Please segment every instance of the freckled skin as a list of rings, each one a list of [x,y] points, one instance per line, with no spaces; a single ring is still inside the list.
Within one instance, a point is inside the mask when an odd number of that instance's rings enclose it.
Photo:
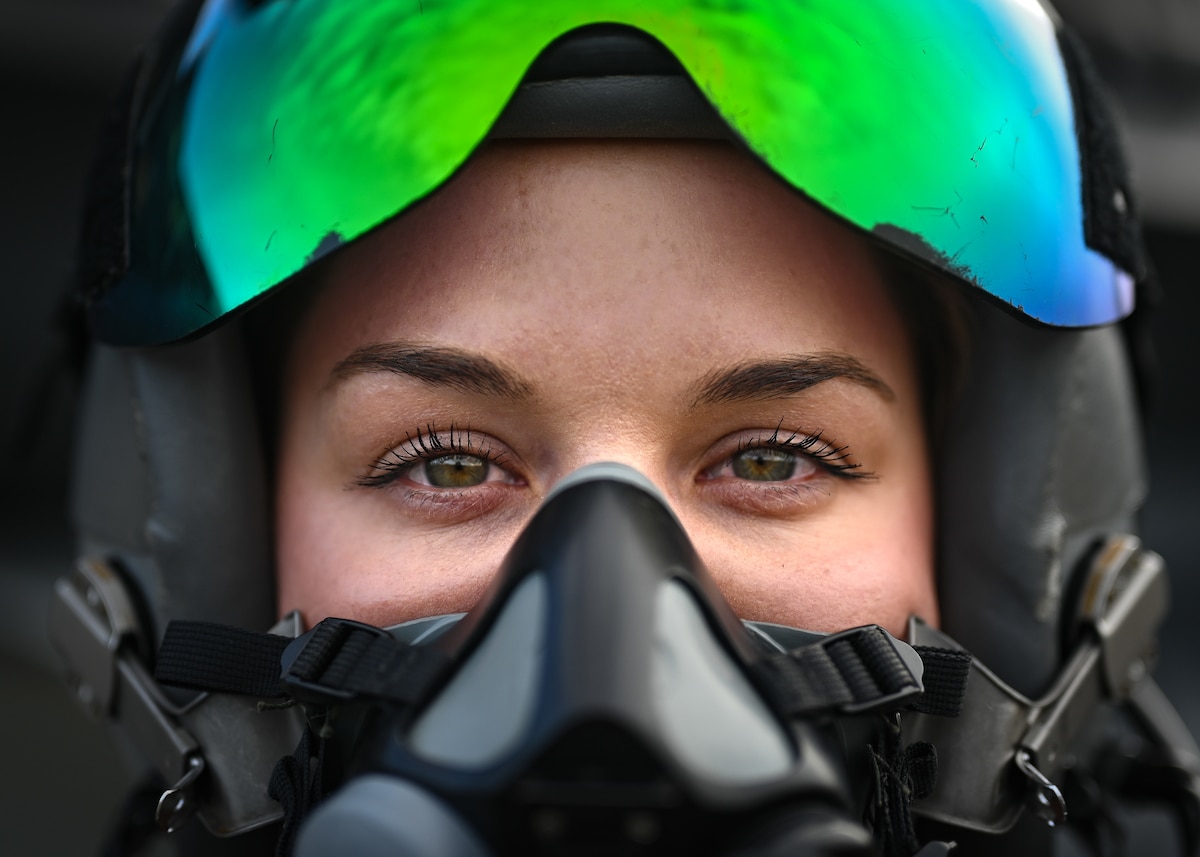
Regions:
[[[406,215],[326,261],[321,291],[295,336],[286,371],[277,492],[279,610],[301,609],[309,624],[331,614],[382,624],[470,608],[521,528],[556,481],[585,464],[611,459],[636,467],[661,487],[735,610],[744,617],[827,631],[875,621],[902,635],[910,613],[936,623],[930,471],[910,338],[860,236],[802,200],[746,156],[723,144],[644,141],[500,143],[486,148],[448,186]],[[330,372],[358,347],[395,341],[459,349],[482,356],[529,382],[531,393],[518,400],[455,390],[380,371],[334,380]],[[827,381],[795,395],[696,406],[700,379],[741,362],[829,352],[851,356],[888,386],[891,398],[845,377]],[[481,457],[500,456],[487,483],[452,496],[403,477],[381,488],[358,484],[383,454],[432,427],[444,442],[453,426]],[[818,434],[873,479],[845,479],[800,456],[797,480],[785,484],[738,479],[723,461],[774,433],[784,437]]]

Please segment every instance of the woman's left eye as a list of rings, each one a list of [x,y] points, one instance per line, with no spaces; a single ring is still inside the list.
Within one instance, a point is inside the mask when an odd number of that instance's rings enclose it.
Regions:
[[[785,449],[766,447],[753,447],[740,450],[707,472],[708,478],[731,477],[752,482],[782,482],[805,479],[817,473],[821,469],[811,458]]]
[[[797,456],[790,452],[778,449],[761,448],[744,450],[732,457],[731,464],[734,475],[747,480],[772,482],[790,479],[794,475],[797,465]]]

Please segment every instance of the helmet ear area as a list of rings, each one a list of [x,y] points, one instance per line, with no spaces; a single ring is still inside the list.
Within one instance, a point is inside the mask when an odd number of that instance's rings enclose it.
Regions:
[[[153,641],[171,619],[205,619],[248,628],[269,627],[274,620],[274,590],[266,465],[238,320],[198,340],[166,348],[120,349],[99,346],[94,349],[77,442],[72,511],[79,532],[81,554],[117,561],[134,583],[155,627],[145,630]]]
[[[990,305],[975,301],[967,380],[952,407],[944,448],[936,452],[939,495],[939,588],[944,630],[1020,692],[1035,698],[1048,687],[1064,656],[1064,640],[1074,624],[1070,599],[1094,547],[1111,533],[1137,533],[1137,513],[1148,491],[1142,432],[1129,356],[1120,329],[1112,327],[1070,331],[1031,326]]]

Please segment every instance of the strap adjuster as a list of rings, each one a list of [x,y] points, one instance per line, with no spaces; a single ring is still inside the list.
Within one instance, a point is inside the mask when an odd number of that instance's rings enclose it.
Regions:
[[[444,652],[431,646],[415,645],[398,640],[385,630],[351,620],[330,618],[295,639],[251,632],[206,622],[171,622],[160,648],[157,678],[162,683],[208,691],[277,698],[283,697],[310,704],[327,705],[359,700],[371,700],[404,707],[420,701],[445,672],[450,660]]]
[[[280,657],[280,685],[284,694],[304,703],[331,704],[348,701],[362,694],[346,684],[345,680],[350,668],[347,664],[347,658],[360,657],[374,639],[386,639],[389,646],[401,647],[387,632],[379,628],[351,620],[328,617],[312,629],[289,643]]]
[[[898,710],[923,693],[923,662],[918,652],[877,625],[867,625],[824,637],[815,642],[784,653],[767,654],[757,667],[764,688],[774,699],[783,714],[790,717],[837,713],[850,714]]]

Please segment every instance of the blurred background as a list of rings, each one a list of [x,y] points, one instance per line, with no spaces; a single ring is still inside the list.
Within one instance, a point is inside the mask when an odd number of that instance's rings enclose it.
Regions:
[[[74,560],[65,499],[72,445],[73,382],[65,340],[58,331],[61,303],[71,281],[81,193],[92,145],[110,96],[124,68],[170,6],[169,0],[0,0],[0,244],[4,301],[0,314],[0,728],[6,744],[0,779],[0,853],[7,855],[95,854],[95,846],[128,781],[100,726],[87,718],[65,693],[46,634],[50,587]],[[1195,666],[1200,624],[1190,613],[1200,601],[1195,569],[1200,555],[1200,404],[1200,109],[1200,3],[1195,0],[1059,0],[1058,8],[1086,39],[1116,100],[1149,233],[1149,243],[1167,295],[1154,321],[1161,371],[1148,433],[1153,493],[1145,517],[1145,541],[1165,556],[1174,578],[1174,607],[1167,626],[1157,675],[1196,733],[1200,733],[1200,687]]]

